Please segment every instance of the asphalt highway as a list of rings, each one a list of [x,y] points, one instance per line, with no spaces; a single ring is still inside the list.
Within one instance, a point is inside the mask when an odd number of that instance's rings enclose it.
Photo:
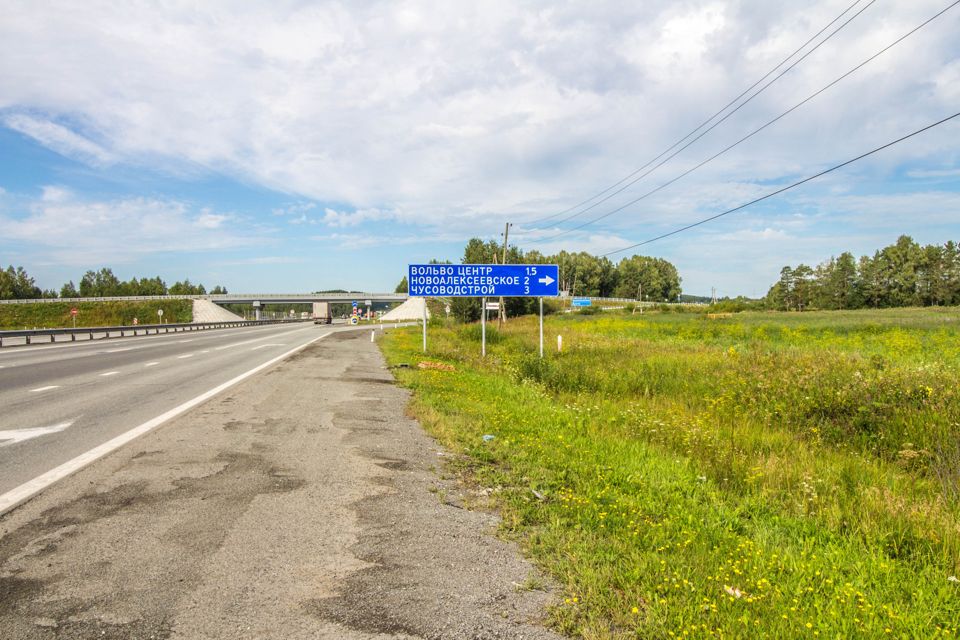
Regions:
[[[114,340],[41,345],[0,350],[0,491],[1,495],[152,419],[288,352],[335,331],[351,329],[309,324],[295,324],[123,338]]]

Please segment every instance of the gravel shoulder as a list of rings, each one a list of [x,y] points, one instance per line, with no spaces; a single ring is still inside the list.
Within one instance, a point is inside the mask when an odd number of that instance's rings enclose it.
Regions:
[[[540,625],[551,596],[547,591],[521,589],[521,584],[544,584],[514,546],[492,536],[498,521],[489,513],[465,510],[440,496],[459,491],[454,481],[440,477],[443,452],[404,411],[408,393],[395,385],[376,346],[361,332],[333,334],[78,473],[0,519],[0,626],[4,638],[341,638],[345,640],[375,638],[558,638]]]

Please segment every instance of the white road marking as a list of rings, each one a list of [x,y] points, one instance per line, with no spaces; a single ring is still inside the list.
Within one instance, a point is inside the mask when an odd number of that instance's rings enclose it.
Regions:
[[[112,376],[120,373],[118,372],[120,371],[109,371],[111,372],[107,372],[100,374],[99,373],[100,377],[105,377]]]
[[[188,339],[184,340],[180,340],[179,343],[184,344],[184,343],[188,343],[194,341],[194,339]]]
[[[30,345],[29,353],[55,349],[80,349],[88,347],[94,347],[99,348],[103,346],[98,338],[92,341],[85,339],[76,342],[68,341],[51,345],[43,346]],[[134,340],[138,342],[144,342],[148,340],[152,342],[158,340],[162,342],[167,339],[180,337],[181,333],[171,333],[167,334],[156,334],[135,336],[127,336],[123,338],[116,338],[113,342],[124,342]],[[236,335],[243,335],[260,332],[264,332],[269,329],[276,329],[277,325],[267,325],[246,330],[230,329],[231,336]],[[212,331],[210,335],[203,337],[207,339],[218,339],[225,336],[218,331]],[[138,349],[151,346],[145,345],[134,347]],[[301,327],[289,332],[299,331],[304,329]]]
[[[208,353],[211,351],[209,350],[203,350],[199,353],[204,354]]]
[[[245,372],[234,378],[124,433],[17,487],[0,496],[0,515],[47,488],[51,485],[179,415],[200,404],[229,388],[332,334],[329,332],[314,338]]]
[[[121,348],[108,350],[103,353],[115,353],[133,350],[135,348],[133,347],[127,347],[125,348]]]
[[[257,350],[268,347],[275,346],[285,346],[285,343],[265,343],[267,344],[259,345],[257,346],[252,348],[251,350]]]
[[[54,389],[60,388],[60,385],[48,385],[50,386],[45,386],[29,390],[30,393],[36,393]]]
[[[73,421],[68,421],[56,425],[45,427],[0,431],[0,447],[8,446],[20,442],[41,436],[62,431],[73,425]]]
[[[189,358],[194,356],[194,354],[193,353],[189,353],[191,354],[187,354],[176,357],[179,359],[184,359]]]
[[[159,362],[155,361],[154,362],[150,362],[145,364],[144,366],[147,367],[151,367],[159,364]]]

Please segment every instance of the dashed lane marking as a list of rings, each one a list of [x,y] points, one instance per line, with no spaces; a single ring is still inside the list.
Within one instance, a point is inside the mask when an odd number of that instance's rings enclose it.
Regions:
[[[257,346],[252,348],[251,350],[257,350],[268,347],[275,346],[285,346],[285,343],[269,343],[260,345]]]
[[[195,354],[192,353],[183,355],[177,357],[177,359],[184,359],[193,357],[194,355]]]
[[[30,393],[37,393],[49,390],[60,388],[60,385],[49,385],[29,390]]]
[[[149,362],[144,365],[146,367],[150,367],[155,366],[159,364],[159,362],[155,361],[153,362]]]
[[[120,373],[118,372],[120,371],[109,371],[111,372],[107,372],[99,374],[101,378],[102,377],[106,377],[115,375]]]

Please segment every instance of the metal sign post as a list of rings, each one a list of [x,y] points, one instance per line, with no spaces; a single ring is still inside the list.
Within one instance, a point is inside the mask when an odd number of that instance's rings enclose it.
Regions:
[[[486,296],[481,299],[482,306],[481,321],[482,346],[482,350],[481,354],[483,358],[486,354],[486,323],[487,309]]]
[[[539,299],[539,356],[542,360],[543,356],[544,347],[543,344],[543,299],[541,296]]]
[[[428,321],[426,298],[424,298],[423,303],[423,353],[427,353],[427,319]]]

